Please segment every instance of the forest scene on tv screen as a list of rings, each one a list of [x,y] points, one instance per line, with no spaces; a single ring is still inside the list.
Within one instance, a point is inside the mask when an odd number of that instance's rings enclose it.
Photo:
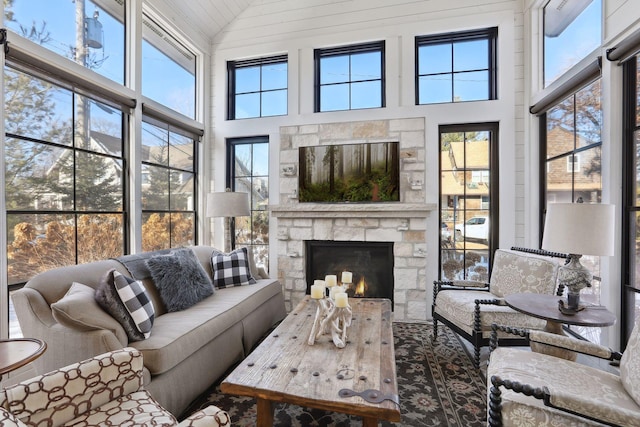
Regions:
[[[370,143],[305,147],[299,148],[299,202],[386,202],[399,201],[399,150],[397,141],[396,142]]]

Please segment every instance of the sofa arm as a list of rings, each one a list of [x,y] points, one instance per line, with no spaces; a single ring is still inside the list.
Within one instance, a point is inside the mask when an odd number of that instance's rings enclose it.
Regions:
[[[228,413],[215,406],[211,405],[194,413],[184,420],[178,425],[181,427],[223,427],[230,426],[230,418]]]

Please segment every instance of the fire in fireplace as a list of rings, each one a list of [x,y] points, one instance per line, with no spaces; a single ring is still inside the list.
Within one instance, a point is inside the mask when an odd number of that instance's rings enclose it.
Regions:
[[[352,283],[345,287],[349,297],[389,298],[393,303],[394,277],[394,267],[393,242],[333,241],[321,241],[311,240],[305,242],[305,274],[307,285],[307,294],[311,293],[310,288],[314,280],[321,279],[330,274],[336,275],[339,283],[341,285],[342,271],[352,272]]]

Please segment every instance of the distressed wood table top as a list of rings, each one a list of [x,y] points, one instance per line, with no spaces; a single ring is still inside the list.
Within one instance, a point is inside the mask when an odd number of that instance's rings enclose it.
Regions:
[[[346,348],[336,348],[329,334],[323,335],[312,346],[307,343],[316,311],[316,302],[307,296],[281,323],[220,385],[223,393],[255,397],[258,405],[258,426],[273,425],[273,402],[283,402],[363,417],[363,426],[377,425],[378,420],[399,421],[400,415],[391,313],[391,302],[385,299],[351,298],[349,302],[353,310],[353,319],[348,331]]]

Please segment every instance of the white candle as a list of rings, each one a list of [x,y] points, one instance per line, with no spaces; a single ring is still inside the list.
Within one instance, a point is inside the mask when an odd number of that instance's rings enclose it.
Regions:
[[[324,287],[325,287],[325,281],[323,280],[314,280],[314,284],[313,285]]]
[[[352,283],[352,272],[344,271],[343,273],[342,271],[341,282],[344,283]]]
[[[324,293],[324,287],[322,286],[316,285],[312,285],[311,288],[311,298],[316,299],[320,299],[324,298],[325,294]]]
[[[339,293],[344,293],[344,289],[340,286],[335,286],[330,288],[330,297],[335,300],[335,295]]]
[[[343,292],[341,292],[335,294],[335,303],[336,307],[341,308],[347,307],[348,305],[348,297],[347,293]]]
[[[333,287],[337,285],[337,276],[335,275],[326,275],[325,278],[325,283],[327,287]]]

